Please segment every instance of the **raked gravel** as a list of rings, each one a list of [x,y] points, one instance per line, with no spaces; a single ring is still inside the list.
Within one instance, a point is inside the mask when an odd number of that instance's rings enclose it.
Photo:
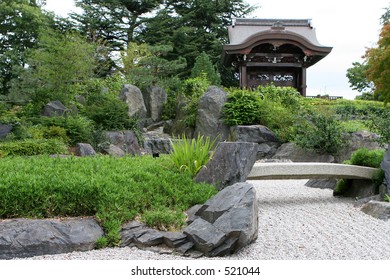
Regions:
[[[233,255],[222,259],[280,260],[367,260],[390,259],[390,221],[379,220],[361,212],[359,208],[353,205],[353,199],[333,197],[333,191],[328,189],[317,189],[304,186],[307,180],[273,180],[269,181],[248,181],[255,186],[259,203],[259,228],[258,239],[252,244]],[[106,249],[55,255],[49,255],[30,258],[40,260],[160,260],[189,259],[183,257],[167,254],[159,254],[134,248],[111,248]]]

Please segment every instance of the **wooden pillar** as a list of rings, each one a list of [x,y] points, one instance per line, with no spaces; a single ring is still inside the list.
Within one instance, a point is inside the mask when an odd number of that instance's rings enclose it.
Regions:
[[[305,67],[300,68],[302,69],[301,74],[301,95],[305,97],[306,97],[306,91],[307,87],[306,78],[306,70],[307,68]]]
[[[248,87],[247,78],[248,80],[247,73],[247,67],[245,63],[240,66],[240,87],[243,88],[248,88]]]

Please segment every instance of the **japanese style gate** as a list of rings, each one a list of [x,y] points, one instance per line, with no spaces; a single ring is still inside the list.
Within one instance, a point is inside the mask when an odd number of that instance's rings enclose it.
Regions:
[[[306,96],[306,69],[320,60],[331,52],[332,48],[320,45],[317,40],[315,31],[309,20],[263,19],[236,19],[233,25],[228,27],[229,37],[230,44],[224,45],[223,48],[222,60],[225,65],[234,65],[239,69],[240,79],[240,86],[244,88],[254,88],[258,86],[272,83],[277,86],[291,86],[295,88],[304,96]]]

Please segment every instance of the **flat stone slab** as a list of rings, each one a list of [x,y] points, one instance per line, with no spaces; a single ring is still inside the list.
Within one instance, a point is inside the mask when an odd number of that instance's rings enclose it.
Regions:
[[[368,167],[352,165],[329,163],[317,163],[313,162],[309,163],[305,162],[298,162],[290,163],[281,162],[277,163],[255,163],[246,180],[279,179],[328,179],[332,178],[357,179],[371,179],[378,169]]]
[[[0,221],[0,259],[22,258],[50,254],[55,254],[68,253],[74,251],[88,251],[94,249],[97,239],[103,236],[103,231],[96,220],[91,218],[76,218],[72,219],[49,219],[39,220],[21,219]]]

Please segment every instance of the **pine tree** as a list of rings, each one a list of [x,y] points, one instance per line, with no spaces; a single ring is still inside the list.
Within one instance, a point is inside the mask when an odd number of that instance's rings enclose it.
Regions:
[[[213,85],[220,85],[221,81],[221,79],[220,75],[216,69],[216,68],[212,63],[208,55],[204,52],[202,52],[196,59],[195,64],[191,72],[191,78],[201,77],[203,72],[204,73],[206,77],[210,82]]]

